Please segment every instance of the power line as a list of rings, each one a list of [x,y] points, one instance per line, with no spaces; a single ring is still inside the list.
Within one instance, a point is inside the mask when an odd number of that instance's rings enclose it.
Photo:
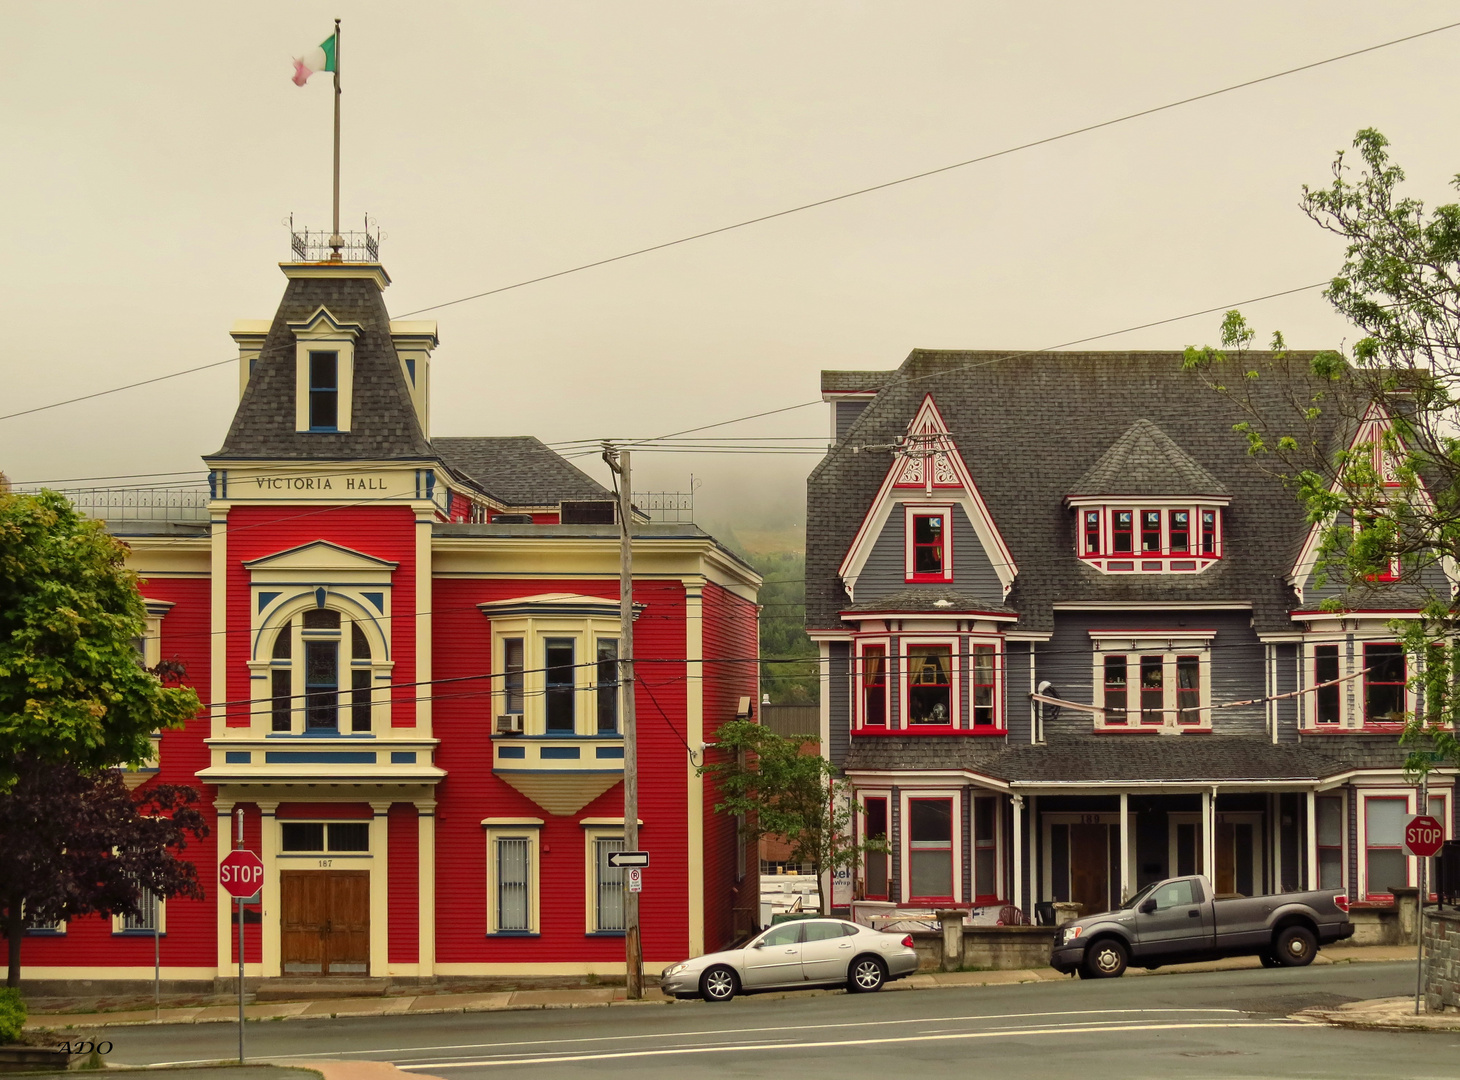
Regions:
[[[420,308],[395,317],[405,318],[522,288],[813,209],[908,183],[1096,131],[1402,44],[1460,27],[1460,21],[1433,28],[1158,105],[931,169],[675,239]],[[0,415],[2,421],[100,397],[237,362],[242,355],[43,405]],[[759,415],[767,415],[805,406],[792,406]]]

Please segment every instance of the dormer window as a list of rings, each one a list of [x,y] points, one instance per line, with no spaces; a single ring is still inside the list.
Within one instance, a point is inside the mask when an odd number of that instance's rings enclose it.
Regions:
[[[951,531],[952,507],[946,506],[909,505],[907,509],[906,532],[906,582],[949,582],[953,581]]]
[[[309,430],[314,431],[338,431],[338,352],[310,351],[309,356]]]
[[[1221,557],[1221,517],[1219,507],[1186,504],[1170,505],[1175,499],[1161,499],[1156,506],[1095,505],[1082,499],[1075,505],[1080,518],[1076,554],[1092,568],[1108,573],[1199,572]]]

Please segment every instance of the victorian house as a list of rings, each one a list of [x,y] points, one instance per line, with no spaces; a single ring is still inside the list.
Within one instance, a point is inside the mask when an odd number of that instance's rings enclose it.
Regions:
[[[860,830],[887,839],[891,853],[867,855],[854,878],[856,899],[919,908],[1013,904],[1031,918],[1040,902],[1072,900],[1101,911],[1153,879],[1195,872],[1211,874],[1219,892],[1248,894],[1302,887],[1341,889],[1356,903],[1387,901],[1392,887],[1416,884],[1416,861],[1401,849],[1404,820],[1418,810],[1416,789],[1402,779],[1399,716],[1414,706],[1413,667],[1389,625],[1417,611],[1426,590],[1451,595],[1444,569],[1393,570],[1331,611],[1315,568],[1318,534],[1293,494],[1249,460],[1236,408],[1183,369],[1180,353],[1001,353],[915,350],[895,371],[824,371],[821,390],[832,411],[833,445],[808,480],[807,628],[822,653],[821,744],[854,786]],[[1335,447],[1376,444],[1386,418],[1374,414],[1320,433]],[[1428,810],[1453,828],[1453,773],[1431,777]],[[1279,390],[1257,386],[1265,408],[1282,408]]]
[[[219,451],[208,456],[209,490],[195,493],[142,492],[94,510],[127,545],[152,619],[143,646],[149,660],[179,658],[207,709],[183,730],[162,732],[155,767],[132,778],[195,785],[218,823],[207,842],[187,848],[208,897],[153,904],[145,918],[31,928],[24,970],[29,979],[151,979],[154,933],[159,933],[163,979],[210,980],[236,971],[236,910],[219,890],[217,862],[238,840],[263,857],[263,889],[243,911],[248,977],[355,975],[379,978],[610,973],[624,971],[624,872],[608,862],[623,845],[623,729],[619,680],[619,530],[611,491],[530,435],[434,437],[429,406],[436,323],[392,320],[384,302],[390,279],[370,244],[335,258],[302,249],[282,267],[284,295],[273,319],[236,322],[239,400]],[[756,697],[757,575],[693,523],[636,520],[634,524],[640,845],[653,856],[642,886],[643,957],[649,970],[726,943],[747,854],[696,768],[715,729]],[[502,426],[501,403],[483,402],[484,427]]]

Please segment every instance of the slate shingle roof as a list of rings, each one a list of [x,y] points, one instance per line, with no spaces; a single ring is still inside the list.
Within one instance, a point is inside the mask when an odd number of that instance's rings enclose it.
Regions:
[[[1232,736],[1105,735],[1051,739],[1047,745],[1026,745],[1005,749],[976,745],[976,741],[935,736],[854,739],[843,767],[848,771],[879,770],[913,771],[965,769],[1011,783],[1084,782],[1112,783],[1139,782],[1311,781],[1333,776],[1353,768],[1351,762],[1302,744],[1273,744],[1263,739]]]
[[[1245,441],[1231,430],[1243,418],[1236,406],[1184,370],[1180,352],[1069,352],[1024,354],[915,350],[857,419],[842,442],[819,463],[808,480],[807,626],[838,629],[846,600],[836,572],[891,463],[886,449],[850,453],[850,446],[886,446],[905,432],[924,395],[931,392],[1020,570],[1006,603],[1020,613],[1020,629],[1052,630],[1054,602],[1074,600],[1131,603],[1186,601],[1250,603],[1260,634],[1290,628],[1287,612],[1296,600],[1286,582],[1295,541],[1307,528],[1303,507],[1280,482],[1252,465]],[[1130,576],[1101,575],[1075,558],[1075,515],[1063,501],[1096,461],[1142,418],[1159,427],[1228,492],[1231,502],[1224,514],[1225,558],[1201,574]],[[1275,413],[1290,408],[1280,386],[1257,379],[1249,389],[1260,406]],[[1326,428],[1315,433],[1326,443],[1332,434]]]
[[[1069,494],[1073,497],[1111,496],[1228,496],[1226,487],[1186,453],[1164,431],[1143,417],[1134,422],[1095,463],[1075,485]]]
[[[390,333],[389,316],[379,287],[370,279],[291,277],[222,447],[204,460],[223,459],[371,460],[434,459],[435,455],[419,426]],[[333,434],[295,431],[296,346],[288,323],[306,320],[323,306],[339,321],[361,325],[361,338],[355,342],[351,431]]]
[[[538,507],[553,506],[564,500],[613,498],[610,491],[531,435],[506,437],[440,437],[432,439],[432,445],[444,463],[466,476],[480,489],[506,506]]]
[[[897,371],[836,371],[826,370],[821,373],[821,385],[822,393],[849,393],[879,389],[896,376]]]

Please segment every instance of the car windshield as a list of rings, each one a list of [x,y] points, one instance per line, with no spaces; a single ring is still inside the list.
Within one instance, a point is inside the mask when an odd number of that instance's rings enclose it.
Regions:
[[[1133,910],[1156,889],[1160,882],[1153,882],[1140,890],[1126,901],[1120,905],[1119,910]]]

